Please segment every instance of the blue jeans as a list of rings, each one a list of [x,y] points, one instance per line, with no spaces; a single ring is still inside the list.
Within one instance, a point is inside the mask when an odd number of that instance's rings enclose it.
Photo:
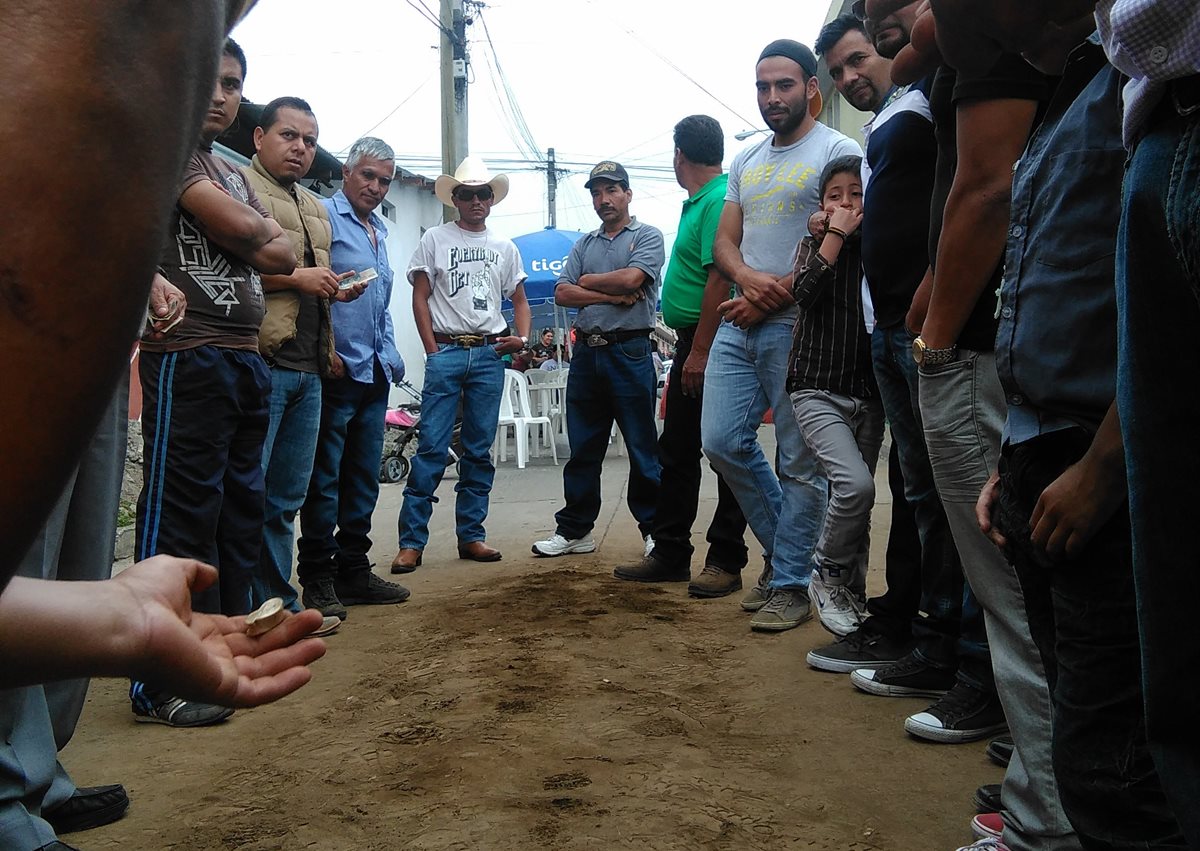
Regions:
[[[1049,433],[1007,449],[1000,463],[1000,493],[992,518],[1008,541],[1006,551],[1020,577],[1029,630],[1043,662],[1054,710],[1028,720],[1050,728],[1053,767],[1063,807],[1078,834],[1077,843],[1087,849],[1181,849],[1185,847],[1148,750],[1140,677],[1141,670],[1128,515],[1123,505],[1074,557],[1049,558],[1031,545],[1029,520],[1044,489],[1088,450],[1093,437],[1081,428]],[[1005,842],[1009,839],[1010,814],[1005,815]],[[1022,740],[1013,734],[1020,754]],[[1028,847],[1061,847],[1039,843]],[[1009,796],[1006,775],[1005,804]]]
[[[571,457],[564,469],[564,507],[555,515],[557,532],[568,539],[581,538],[592,531],[601,507],[601,472],[614,420],[623,434],[630,459],[630,476],[626,500],[643,536],[651,534],[661,473],[657,450],[657,433],[654,420],[656,381],[648,336],[597,347],[580,345],[575,348],[567,385],[566,412]]]
[[[381,461],[389,385],[377,360],[373,382],[369,384],[346,378],[324,380],[322,389],[321,425],[312,474],[305,502],[301,510],[301,536],[298,543],[298,577],[302,585],[333,578],[334,574],[369,569],[370,534],[372,515],[379,496],[379,469]]]
[[[259,571],[253,578],[251,589],[251,606],[256,608],[271,597],[281,597],[289,610],[300,611],[296,590],[291,583],[294,554],[294,518],[304,502],[313,467],[321,414],[321,380],[318,375],[275,366],[271,371],[271,390],[268,428],[263,450],[262,464],[266,483],[266,503]]]
[[[435,494],[443,476],[460,399],[463,413],[461,434],[462,452],[456,489],[456,535],[461,544],[485,540],[484,528],[495,471],[489,451],[496,434],[500,401],[504,383],[504,365],[493,346],[467,348],[443,343],[437,352],[426,358],[417,454],[413,457],[398,521],[399,547],[423,550],[429,540],[428,525],[437,498]]]
[[[1166,793],[1192,848],[1200,847],[1200,701],[1200,685],[1192,674],[1200,668],[1200,644],[1189,628],[1200,591],[1200,506],[1194,491],[1200,476],[1200,454],[1195,450],[1196,425],[1200,420],[1200,303],[1200,111],[1177,110],[1170,95],[1150,120],[1147,133],[1134,150],[1128,167],[1117,255],[1118,335],[1117,393],[1126,457],[1132,526],[1133,562],[1149,741]]]
[[[991,679],[985,648],[960,648],[958,644],[964,597],[962,568],[950,534],[947,518],[936,488],[924,434],[918,400],[918,370],[911,353],[913,336],[901,325],[885,329],[877,327],[872,335],[873,364],[876,378],[893,441],[898,449],[907,500],[912,507],[921,543],[920,565],[913,565],[921,574],[921,607],[927,617],[919,617],[914,611],[913,630],[919,655],[934,666],[951,669],[959,666],[960,650],[969,650],[963,657],[981,659],[977,676],[967,677],[976,682]]]
[[[719,327],[711,349],[705,377],[701,427],[703,448],[714,469],[723,476],[736,497],[748,523],[775,570],[769,586],[774,589],[803,590],[809,586],[813,555],[827,509],[827,483],[820,475],[816,456],[807,446],[794,416],[786,385],[793,328],[788,323],[766,322],[744,331],[727,322]],[[757,430],[768,407],[774,410],[778,476],[767,460],[757,440]]]

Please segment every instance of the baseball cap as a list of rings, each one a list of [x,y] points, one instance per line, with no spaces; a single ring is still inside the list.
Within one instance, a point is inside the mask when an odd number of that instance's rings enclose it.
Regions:
[[[603,161],[594,166],[590,173],[589,178],[584,187],[590,189],[593,183],[599,180],[615,182],[624,182],[627,186],[629,182],[628,173],[622,165],[613,161]]]

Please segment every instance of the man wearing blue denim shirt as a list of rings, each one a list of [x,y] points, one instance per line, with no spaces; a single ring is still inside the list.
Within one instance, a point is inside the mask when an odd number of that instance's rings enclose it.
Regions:
[[[394,278],[385,247],[386,225],[375,212],[388,190],[395,170],[393,150],[379,139],[364,137],[353,144],[343,169],[343,189],[325,203],[332,229],[331,266],[333,273],[376,271],[377,276],[358,300],[331,306],[337,358],[331,378],[324,381],[321,426],[308,494],[302,510],[297,571],[306,607],[318,609],[325,615],[346,618],[346,605],[402,602],[410,596],[407,589],[374,576],[369,561],[371,517],[379,494],[378,476],[389,387],[403,378],[404,367],[396,348],[389,309]]]
[[[759,109],[773,136],[738,154],[733,161],[713,252],[718,269],[738,287],[739,297],[729,304],[712,346],[705,375],[701,430],[704,453],[731,488],[764,554],[766,566],[758,584],[741,603],[744,610],[755,611],[750,628],[765,631],[792,629],[812,616],[807,594],[814,550],[826,509],[826,484],[790,410],[786,383],[793,328],[797,311],[791,293],[792,258],[812,213],[818,211],[818,179],[828,161],[843,155],[863,155],[857,143],[814,119],[821,109],[816,58],[807,46],[783,38],[766,46],[755,65]],[[774,409],[778,476],[758,444],[757,430],[768,408]]]
[[[1108,64],[1096,41],[1076,47],[1062,71],[1062,49],[1037,51],[1038,62],[1063,77],[1043,123],[1032,139],[1016,170],[995,357],[1008,407],[998,478],[991,479],[981,500],[980,523],[1004,549],[1021,582],[1028,631],[1040,652],[1052,696],[1052,708],[1027,708],[1038,725],[1050,727],[1052,759],[1063,809],[1079,836],[1069,847],[1095,848],[1185,848],[1153,767],[1145,732],[1124,461],[1114,399],[1117,349],[1114,259],[1124,158],[1119,123],[1122,76]],[[1017,843],[1010,812],[1005,814],[1005,842],[1015,848],[1035,846]],[[1014,734],[1027,765],[1034,753]],[[1090,31],[1094,21],[1085,15],[1080,26]]]
[[[614,420],[624,436],[631,460],[627,502],[646,542],[645,555],[654,547],[650,537],[660,479],[654,411],[656,385],[649,336],[655,322],[655,306],[664,254],[662,232],[631,217],[627,209],[632,198],[627,171],[617,162],[605,161],[595,165],[586,184],[603,226],[574,243],[556,287],[556,304],[579,308],[575,323],[578,339],[567,385],[567,420],[571,457],[564,469],[564,507],[555,515],[556,531],[550,538],[534,542],[532,550],[538,557],[593,552],[596,546],[591,533],[601,505],[600,475]]]

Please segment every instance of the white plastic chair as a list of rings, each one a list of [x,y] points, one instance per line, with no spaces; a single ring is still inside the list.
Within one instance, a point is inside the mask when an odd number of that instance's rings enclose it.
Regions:
[[[549,416],[536,416],[531,408],[528,382],[523,373],[512,370],[505,370],[504,387],[501,400],[495,446],[500,461],[507,461],[507,437],[509,425],[513,428],[518,468],[525,469],[531,446],[531,426],[543,426],[548,432],[553,428]],[[555,442],[551,439],[550,446],[556,466],[557,454]],[[532,443],[533,455],[540,456],[537,440]]]
[[[529,370],[524,375],[529,379],[531,391],[536,402],[536,414],[549,417],[551,421],[551,429],[543,432],[544,444],[549,447],[554,440],[557,432],[565,435],[565,403],[567,376],[567,369],[549,371],[541,370]]]

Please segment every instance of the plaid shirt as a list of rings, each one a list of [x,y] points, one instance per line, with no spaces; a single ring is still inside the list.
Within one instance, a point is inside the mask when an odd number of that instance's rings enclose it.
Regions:
[[[1099,0],[1096,13],[1098,28],[1108,56],[1113,65],[1132,79],[1125,89],[1124,138],[1126,146],[1132,146],[1162,96],[1169,81],[1200,73],[1200,4],[1195,0]]]

